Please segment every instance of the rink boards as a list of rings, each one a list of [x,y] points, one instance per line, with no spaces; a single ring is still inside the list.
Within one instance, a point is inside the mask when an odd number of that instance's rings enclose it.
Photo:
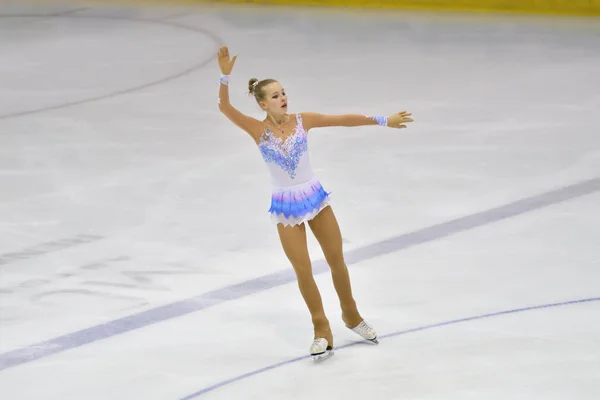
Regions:
[[[271,5],[287,5],[333,7],[358,7],[396,9],[419,9],[457,11],[492,12],[501,12],[566,15],[577,15],[600,16],[600,0],[212,0],[176,0],[175,3],[241,3]],[[97,0],[101,3],[126,3],[130,2],[143,3],[173,4],[173,1],[157,0]]]

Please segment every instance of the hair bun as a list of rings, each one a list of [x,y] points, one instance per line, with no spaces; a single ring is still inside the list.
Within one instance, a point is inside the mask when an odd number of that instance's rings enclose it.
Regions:
[[[255,78],[251,78],[249,82],[249,92],[250,94],[254,94],[255,93],[255,89],[256,85],[259,81],[259,80]]]

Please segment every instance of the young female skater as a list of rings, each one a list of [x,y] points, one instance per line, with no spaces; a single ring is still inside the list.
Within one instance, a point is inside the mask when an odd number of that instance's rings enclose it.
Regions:
[[[237,57],[230,58],[228,47],[222,46],[217,54],[221,73],[219,93],[219,109],[229,119],[253,138],[268,167],[274,185],[269,213],[276,224],[283,249],[294,269],[300,291],[312,317],[315,338],[309,350],[315,361],[326,358],[333,354],[333,334],[323,308],[322,300],[313,276],[307,245],[305,221],[309,226],[321,247],[331,271],[333,283],[338,296],[345,325],[365,339],[377,343],[377,333],[362,317],[353,298],[348,270],[344,261],[340,229],[329,202],[329,196],[313,172],[310,164],[307,145],[307,132],[314,128],[329,126],[340,126],[351,127],[377,124],[394,128],[406,128],[405,123],[412,122],[409,113],[401,112],[388,117],[379,116],[369,117],[358,115],[324,115],[316,113],[299,113],[294,116],[287,113],[288,101],[285,91],[277,81],[269,79],[260,81],[252,79],[249,84],[249,90],[266,114],[266,118],[262,121],[244,115],[230,104],[228,88],[229,78]]]

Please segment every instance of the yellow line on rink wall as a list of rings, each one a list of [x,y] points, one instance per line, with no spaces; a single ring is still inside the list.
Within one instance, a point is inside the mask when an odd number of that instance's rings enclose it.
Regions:
[[[600,15],[600,0],[227,0],[223,1],[213,1],[217,3],[249,3],[262,4],[340,7],[394,8],[446,10],[500,12],[511,12],[553,14],[588,15]]]
[[[279,5],[314,6],[344,8],[355,8],[414,9],[457,11],[502,12],[567,15],[600,16],[600,0],[211,0],[103,0],[96,0],[95,3],[138,3],[159,4],[165,6],[176,4],[223,3],[242,4]]]

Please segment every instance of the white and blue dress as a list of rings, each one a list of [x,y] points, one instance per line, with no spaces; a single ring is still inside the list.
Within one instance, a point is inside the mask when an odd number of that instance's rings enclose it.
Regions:
[[[328,205],[330,200],[330,193],[326,192],[312,170],[309,157],[307,135],[302,123],[302,118],[300,114],[296,114],[297,125],[293,133],[285,137],[276,137],[270,128],[266,128],[258,146],[264,160],[269,170],[273,186],[271,205],[269,212],[274,223],[286,226],[294,226],[310,220]]]

